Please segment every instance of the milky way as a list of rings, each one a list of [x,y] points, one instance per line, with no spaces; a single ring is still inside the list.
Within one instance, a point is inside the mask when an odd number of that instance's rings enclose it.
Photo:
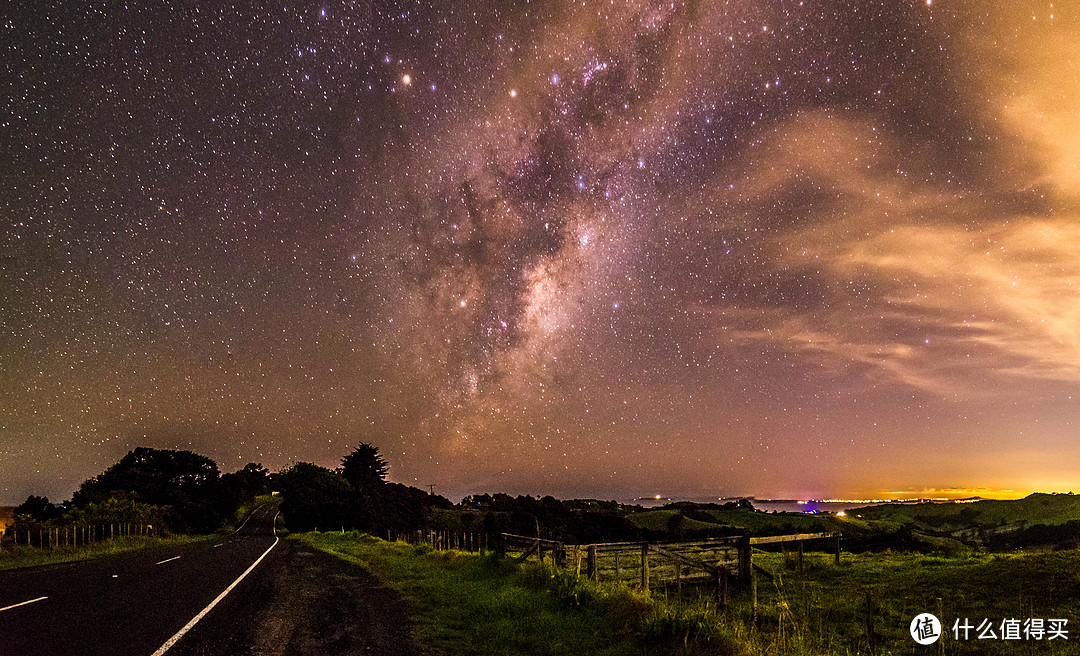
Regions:
[[[8,92],[2,115],[3,245],[0,280],[0,503],[45,493],[58,500],[136,445],[197,450],[231,470],[253,460],[275,468],[300,459],[331,466],[361,440],[376,444],[391,463],[391,478],[456,496],[481,491],[627,498],[646,494],[798,496],[1006,495],[1079,487],[1073,421],[1080,385],[1080,46],[1080,14],[1045,2],[589,2],[307,3],[231,9],[17,3],[3,10]]]

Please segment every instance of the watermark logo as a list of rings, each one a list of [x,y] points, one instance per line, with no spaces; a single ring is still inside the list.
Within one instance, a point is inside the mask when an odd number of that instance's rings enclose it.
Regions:
[[[942,630],[942,626],[940,621],[935,615],[928,613],[922,613],[914,618],[910,625],[910,633],[915,642],[921,645],[929,645],[934,643],[941,638]]]

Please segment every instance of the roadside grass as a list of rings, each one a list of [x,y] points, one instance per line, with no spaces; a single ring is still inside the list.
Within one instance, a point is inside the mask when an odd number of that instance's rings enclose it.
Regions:
[[[420,638],[442,653],[471,656],[560,655],[697,654],[724,656],[744,653],[725,624],[710,609],[703,612],[668,604],[623,585],[595,583],[535,562],[518,563],[495,556],[452,551],[436,552],[427,547],[393,543],[357,533],[304,533],[290,538],[361,566],[403,594],[415,610]]]
[[[80,546],[59,546],[54,549],[20,546],[6,546],[0,553],[0,570],[7,570],[60,564],[87,560],[150,548],[180,545],[211,538],[206,536],[175,535],[168,537],[134,536],[124,536]]]
[[[906,553],[844,554],[838,568],[831,554],[806,552],[803,571],[799,571],[795,554],[755,551],[755,563],[770,574],[758,574],[756,613],[747,586],[736,587],[728,610],[718,614],[708,588],[688,589],[682,601],[656,590],[649,596],[626,584],[589,581],[530,561],[521,565],[507,559],[393,543],[359,534],[324,533],[293,536],[302,542],[361,565],[403,593],[416,609],[421,637],[443,653],[476,655],[557,654],[745,654],[749,656],[847,656],[934,653],[941,647],[921,647],[912,641],[908,624],[922,612],[935,613],[942,622],[945,653],[958,655],[1069,654],[1080,636],[1080,550],[996,554],[979,552],[940,556]],[[1003,620],[1066,619],[1069,640],[1004,640],[1000,632]],[[973,625],[967,640],[954,638],[952,627],[958,619]],[[979,640],[976,628],[986,619],[998,638]]]
[[[14,545],[7,545],[0,549],[0,571],[60,564],[87,560],[144,549],[192,543],[202,540],[214,539],[218,536],[235,531],[255,509],[267,503],[275,503],[279,498],[271,495],[263,495],[255,498],[253,502],[241,505],[237,510],[232,521],[221,527],[212,535],[190,535],[178,534],[165,537],[149,536],[122,536],[78,546],[58,546],[54,548],[43,548]]]

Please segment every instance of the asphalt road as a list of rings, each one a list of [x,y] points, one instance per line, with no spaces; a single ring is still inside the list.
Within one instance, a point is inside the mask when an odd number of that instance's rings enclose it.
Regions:
[[[285,549],[273,532],[276,505],[257,509],[243,526],[233,535],[188,545],[148,550],[68,565],[0,573],[0,656],[45,655],[112,655],[135,656],[243,653],[253,612],[266,600],[273,572],[280,565]],[[217,599],[216,605],[170,645],[170,641]],[[261,561],[223,597],[218,597],[261,557]]]

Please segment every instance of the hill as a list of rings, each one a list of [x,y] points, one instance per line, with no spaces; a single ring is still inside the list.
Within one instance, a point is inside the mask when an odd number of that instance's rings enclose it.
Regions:
[[[1056,494],[1034,493],[1022,499],[1014,500],[983,500],[961,503],[924,503],[912,505],[890,504],[854,509],[850,513],[864,519],[888,522],[902,525],[909,524],[939,530],[960,530],[981,528],[996,531],[1022,528],[1036,524],[1057,525],[1080,519],[1080,496],[1069,494]]]

